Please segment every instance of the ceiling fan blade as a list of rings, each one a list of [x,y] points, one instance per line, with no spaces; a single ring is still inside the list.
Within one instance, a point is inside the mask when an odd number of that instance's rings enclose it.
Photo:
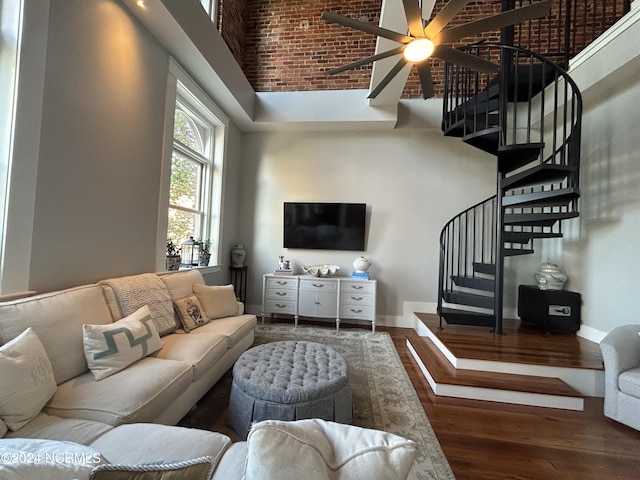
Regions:
[[[460,11],[466,7],[470,0],[450,0],[436,15],[433,19],[427,26],[425,30],[425,36],[430,39],[432,39],[440,33],[445,27]]]
[[[497,73],[499,66],[493,63],[483,59],[444,45],[439,45],[435,47],[433,55],[448,62],[457,64],[475,71],[490,74]]]
[[[404,45],[394,49],[374,55],[340,67],[330,70],[328,73],[332,75],[351,69],[382,59],[395,55],[403,53]]]
[[[397,63],[387,74],[368,96],[368,98],[376,98],[379,93],[383,90],[404,67],[408,62],[403,56]]]
[[[419,38],[424,38],[424,27],[423,23],[421,10],[417,0],[403,0],[403,3],[406,17],[408,24],[410,34],[414,37]]]
[[[343,26],[353,28],[357,30],[382,37],[400,43],[406,44],[412,41],[412,37],[402,34],[374,25],[330,12],[323,12],[321,16],[322,19],[331,23],[336,23]]]
[[[498,30],[506,26],[518,24],[525,21],[550,15],[552,0],[544,0],[544,1],[511,10],[441,31],[439,35],[432,39],[436,44],[447,43],[455,41],[481,33],[491,31]]]
[[[431,17],[433,10],[435,6],[436,0],[423,0],[422,3],[422,18],[428,21]]]
[[[424,61],[416,64],[424,99],[434,97],[435,93],[434,90],[432,77],[430,67],[428,61]]]

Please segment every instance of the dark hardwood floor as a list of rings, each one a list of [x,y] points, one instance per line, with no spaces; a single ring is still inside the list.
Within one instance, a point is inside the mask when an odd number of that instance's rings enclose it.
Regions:
[[[380,326],[377,330],[389,332],[455,475],[458,480],[471,479],[564,479],[640,479],[640,432],[606,418],[603,413],[603,399],[592,397],[585,398],[585,411],[581,412],[441,397],[434,395],[406,346],[406,335],[414,330]]]

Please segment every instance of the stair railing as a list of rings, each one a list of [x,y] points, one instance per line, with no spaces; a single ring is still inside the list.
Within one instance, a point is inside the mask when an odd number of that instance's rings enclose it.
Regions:
[[[528,244],[512,243],[507,245],[501,240],[503,232],[532,231],[539,229],[547,234],[561,235],[561,221],[549,227],[512,226],[502,228],[504,215],[513,211],[518,213],[555,212],[578,212],[577,197],[562,206],[519,207],[516,211],[504,207],[503,196],[561,189],[579,189],[579,173],[582,100],[578,87],[565,70],[542,56],[522,48],[505,45],[480,43],[463,48],[465,52],[502,65],[502,70],[495,76],[480,73],[450,63],[445,64],[443,114],[442,129],[446,132],[458,128],[464,141],[480,135],[495,139],[494,152],[498,158],[497,196],[460,213],[444,226],[441,236],[439,295],[438,307],[441,312],[443,298],[453,290],[452,277],[469,275],[478,252],[484,258],[488,255],[485,251],[486,246],[477,244],[479,238],[485,238],[476,231],[485,232],[495,230],[488,245],[494,251],[489,258],[495,261],[495,284],[494,297],[498,299],[493,311],[496,319],[495,331],[502,334],[502,296],[505,247],[511,250],[530,249],[532,240]],[[515,178],[524,169],[529,169],[537,165],[573,167],[571,175],[557,181],[519,188],[501,188],[505,180]],[[541,150],[529,159],[524,155],[514,169],[512,156],[504,164],[500,153],[518,146],[539,144]],[[484,215],[483,210],[489,204],[494,205],[492,215]],[[473,229],[469,225],[469,219],[473,219]]]

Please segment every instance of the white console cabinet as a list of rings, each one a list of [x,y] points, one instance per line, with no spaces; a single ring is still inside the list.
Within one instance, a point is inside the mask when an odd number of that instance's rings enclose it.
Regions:
[[[336,329],[339,329],[341,319],[353,319],[371,321],[372,331],[375,331],[376,307],[376,281],[337,277],[322,278],[305,275],[286,275],[264,274],[263,280],[262,321],[266,315],[281,314],[293,315],[296,327],[299,317],[328,318],[336,318]]]

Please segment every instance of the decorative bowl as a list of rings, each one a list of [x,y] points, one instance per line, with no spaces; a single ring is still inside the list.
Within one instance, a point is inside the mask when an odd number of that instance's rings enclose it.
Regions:
[[[308,274],[319,277],[327,277],[332,275],[336,273],[341,267],[334,265],[322,264],[324,265],[317,265],[303,266],[303,271]]]

